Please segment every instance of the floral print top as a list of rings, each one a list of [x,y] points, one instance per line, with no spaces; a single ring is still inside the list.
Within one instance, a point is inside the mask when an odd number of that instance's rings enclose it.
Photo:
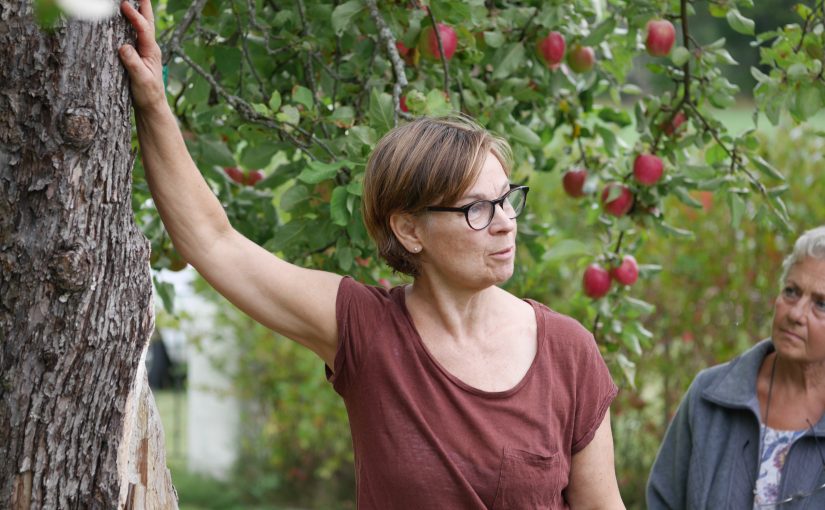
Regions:
[[[779,500],[782,469],[788,452],[795,441],[805,433],[805,429],[796,431],[778,430],[763,425],[762,448],[759,473],[756,482],[754,492],[754,509],[765,510],[775,509],[776,505],[770,504]]]

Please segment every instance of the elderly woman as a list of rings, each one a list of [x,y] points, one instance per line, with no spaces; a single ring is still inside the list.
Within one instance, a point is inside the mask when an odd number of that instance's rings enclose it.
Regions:
[[[509,183],[508,145],[466,119],[420,119],[393,130],[380,141],[369,161],[364,182],[364,219],[383,257],[395,269],[413,276],[414,283],[387,291],[334,274],[297,267],[256,246],[231,227],[222,208],[191,160],[165,98],[150,2],[141,0],[139,11],[124,3],[121,8],[138,33],[137,48],[121,47],[121,57],[131,77],[139,139],[148,182],[161,217],[178,250],[218,291],[256,320],[313,351],[326,364],[328,377],[347,405],[355,454],[359,509],[478,509],[623,508],[615,477],[608,407],[617,392],[592,337],[577,322],[533,301],[519,299],[496,286],[513,275],[517,216],[524,209],[528,188]]]
[[[825,226],[805,232],[796,242],[793,251],[784,261],[780,292],[775,302],[772,335],[732,361],[700,372],[690,387],[669,427],[651,473],[647,490],[648,508],[653,509],[824,509],[825,503]]]

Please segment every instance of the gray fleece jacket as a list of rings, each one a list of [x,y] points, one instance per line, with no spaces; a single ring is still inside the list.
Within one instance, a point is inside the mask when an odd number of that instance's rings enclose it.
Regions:
[[[730,362],[703,370],[697,375],[680,405],[668,429],[653,466],[646,491],[647,502],[649,510],[676,509],[751,510],[753,506],[753,491],[757,470],[760,435],[759,420],[759,404],[756,393],[757,373],[766,355],[775,349],[768,338]],[[812,429],[796,441],[789,451],[782,473],[781,486],[782,497],[808,492],[825,483],[825,471],[820,454],[825,455],[825,416]],[[776,510],[825,510],[825,488],[806,498],[779,506]]]

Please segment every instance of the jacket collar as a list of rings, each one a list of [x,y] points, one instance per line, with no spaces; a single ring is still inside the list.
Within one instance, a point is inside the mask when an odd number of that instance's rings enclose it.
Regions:
[[[716,383],[706,388],[701,394],[702,398],[724,407],[739,409],[750,409],[758,419],[760,415],[758,399],[756,393],[756,381],[759,370],[765,357],[776,349],[769,338],[760,342],[729,362],[725,367],[721,376],[717,379]],[[825,416],[824,415],[813,428],[817,436],[825,435]]]
[[[770,340],[766,339],[760,342],[739,356],[728,362],[721,376],[717,379],[716,383],[706,388],[702,393],[702,397],[721,406],[740,409],[749,409],[753,411],[755,416],[759,416],[759,406],[756,394],[756,381],[758,372],[764,359],[774,348]]]

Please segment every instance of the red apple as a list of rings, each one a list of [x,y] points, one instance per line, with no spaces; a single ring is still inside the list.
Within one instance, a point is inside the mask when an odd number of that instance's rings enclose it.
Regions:
[[[245,177],[245,184],[250,186],[254,186],[266,176],[261,170],[255,170],[248,173]]]
[[[604,296],[609,292],[611,284],[611,277],[607,270],[596,263],[591,263],[586,269],[583,276],[583,288],[586,295],[594,299],[598,299]]]
[[[662,124],[661,128],[668,136],[672,136],[686,120],[686,116],[683,111],[678,111],[670,120],[670,122],[666,122]]]
[[[457,35],[454,29],[449,25],[442,23],[437,23],[438,31],[444,51],[444,55],[448,61],[452,58],[456,50],[457,44]],[[438,41],[435,31],[431,25],[423,29],[422,36],[424,43],[424,50],[427,55],[437,60],[440,60],[440,56]]]
[[[399,103],[400,105],[400,109],[404,112],[409,112],[409,109],[406,103],[406,97],[401,95]]]
[[[670,21],[664,20],[649,20],[646,27],[647,35],[645,44],[648,53],[652,56],[656,56],[660,57],[669,55],[675,40],[675,30],[673,25]]]
[[[244,172],[236,167],[225,167],[224,171],[230,178],[233,181],[240,184],[244,184],[245,180]]]
[[[634,200],[633,194],[627,186],[616,182],[612,182],[605,187],[601,195],[601,199],[604,209],[610,214],[619,217],[627,214],[632,207]],[[611,194],[611,189],[619,187],[620,191],[619,195],[614,199],[606,201]]]
[[[385,278],[381,278],[379,279],[378,280],[378,284],[382,286],[384,288],[388,290],[392,288],[392,284]]]
[[[621,284],[627,286],[632,285],[637,281],[639,272],[637,263],[635,259],[632,255],[627,255],[622,260],[621,264],[617,267],[611,269],[610,274],[612,278]]]
[[[662,176],[664,169],[662,160],[657,156],[650,154],[641,154],[636,157],[633,166],[633,172],[634,176],[638,182],[646,186],[650,186],[656,184]]]
[[[583,188],[588,174],[587,170],[583,168],[571,170],[564,174],[562,182],[565,192],[570,196],[575,198],[583,196],[584,194]]]
[[[371,257],[360,257],[356,256],[354,259],[355,263],[359,266],[364,267],[369,267],[369,266],[371,262]]]
[[[552,31],[544,38],[539,40],[537,46],[540,54],[549,68],[553,70],[558,68],[563,60],[566,46],[564,36],[556,31]]]
[[[403,57],[407,56],[407,55],[410,51],[410,49],[405,46],[403,42],[399,41],[396,41],[395,45],[400,56]]]
[[[567,63],[571,70],[576,73],[583,73],[589,71],[593,68],[595,61],[595,54],[593,48],[586,46],[582,46],[577,44],[568,52]]]

